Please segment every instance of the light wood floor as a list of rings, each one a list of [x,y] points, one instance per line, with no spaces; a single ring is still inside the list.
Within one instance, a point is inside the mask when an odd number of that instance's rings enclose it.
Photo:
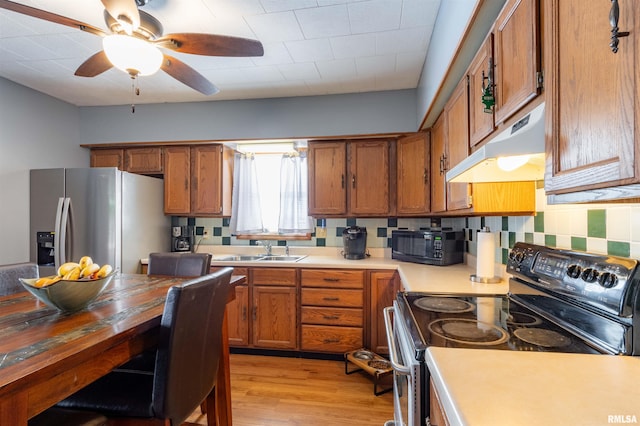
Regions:
[[[373,379],[364,372],[345,374],[343,361],[318,360],[250,355],[230,354],[233,426],[242,426],[302,425],[307,426],[382,426],[388,420],[393,419],[393,398],[392,391],[379,396],[373,395]],[[193,424],[206,426],[206,417],[196,410],[187,421]]]

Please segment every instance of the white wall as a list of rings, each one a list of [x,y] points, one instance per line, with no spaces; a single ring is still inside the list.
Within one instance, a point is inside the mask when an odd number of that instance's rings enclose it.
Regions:
[[[425,128],[430,127],[442,110],[446,101],[462,77],[506,1],[507,0],[443,0],[440,6],[434,32],[431,39],[426,59],[416,93],[418,126],[427,115]],[[465,41],[451,35],[462,35],[465,31],[465,27],[469,31]],[[475,14],[474,24],[467,28],[469,20]],[[454,57],[456,50],[458,54]]]
[[[89,165],[89,151],[79,147],[79,113],[76,107],[0,78],[0,249],[0,264],[23,262],[29,261],[29,170],[33,168],[84,167]]]
[[[417,130],[415,89],[339,95],[207,102],[137,105],[132,115],[130,106],[80,107],[81,126],[80,133],[83,143],[95,143],[145,141],[264,139],[316,137],[405,132],[413,132]]]

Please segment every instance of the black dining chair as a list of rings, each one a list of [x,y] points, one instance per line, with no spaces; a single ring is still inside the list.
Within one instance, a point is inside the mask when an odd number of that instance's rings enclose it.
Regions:
[[[20,292],[25,290],[18,278],[39,278],[39,270],[37,264],[26,262],[24,263],[0,265],[0,296],[4,296]]]
[[[173,253],[150,253],[148,260],[147,275],[159,275],[188,277],[194,277],[209,274],[212,255],[208,253],[182,253],[177,252]]]
[[[115,370],[60,402],[57,407],[78,410],[88,410],[101,413],[109,418],[109,424],[141,424],[180,425],[202,403],[215,387],[221,351],[222,324],[233,268],[223,268],[211,274],[193,279],[169,289],[161,322],[158,347],[153,371]]]

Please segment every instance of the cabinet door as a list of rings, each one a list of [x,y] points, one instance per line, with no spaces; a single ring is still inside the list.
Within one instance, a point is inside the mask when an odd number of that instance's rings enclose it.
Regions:
[[[396,146],[397,154],[397,215],[412,215],[428,213],[430,210],[430,192],[429,176],[430,158],[429,133],[419,133],[398,139]]]
[[[446,156],[445,152],[446,138],[445,130],[446,114],[442,113],[438,118],[432,127],[431,132],[431,211],[435,213],[446,211],[446,192],[447,188],[445,176],[445,168]]]
[[[329,215],[346,214],[346,142],[313,142],[309,144],[308,170],[309,214],[314,215]]]
[[[222,145],[206,145],[191,147],[191,178],[192,190],[190,204],[191,215],[206,214],[222,214],[222,208]]]
[[[471,150],[494,130],[494,107],[486,108],[482,101],[484,93],[483,87],[493,87],[494,81],[493,50],[493,36],[491,32],[480,48],[470,66],[468,71],[469,83],[469,145]],[[489,91],[493,94],[493,88]]]
[[[236,299],[226,305],[228,320],[228,327],[229,345],[237,347],[240,346],[247,346],[249,343],[249,322],[248,318],[249,314],[249,291],[248,286],[237,286],[235,290],[236,294]]]
[[[444,112],[447,115],[445,129],[447,135],[445,149],[447,153],[446,169],[449,169],[468,157],[469,153],[469,142],[468,89],[467,78],[465,77],[459,83],[445,106]],[[446,207],[447,211],[469,208],[470,185],[466,183],[447,183],[447,196]]]
[[[147,148],[128,148],[124,150],[125,162],[125,170],[132,173],[147,174],[161,174],[163,171],[163,163],[162,148],[158,147],[151,147]]]
[[[124,167],[123,155],[123,149],[91,149],[90,166],[93,167],[116,167],[123,171]]]
[[[494,32],[495,49],[496,105],[495,118],[496,124],[500,124],[510,117],[538,94],[538,78],[540,49],[539,44],[539,0],[508,0],[496,21]],[[573,39],[578,34],[593,31],[582,20],[576,32],[570,35]],[[583,70],[575,67],[571,72],[577,74]],[[589,52],[592,46],[585,46],[583,53]],[[597,79],[591,79],[591,84],[599,86]]]
[[[619,0],[619,31],[630,31],[630,36],[619,39],[618,52],[614,53],[609,45],[612,41],[609,14],[612,2],[583,2],[578,0],[547,1],[545,4],[545,62],[550,69],[546,74],[552,102],[547,102],[546,116],[548,144],[545,190],[552,194],[586,189],[603,188],[639,182],[637,158],[640,138],[640,26],[640,5],[639,1]]]
[[[383,308],[391,306],[400,288],[400,282],[399,277],[395,271],[372,271],[370,274],[370,347],[373,352],[380,354],[388,354],[388,346],[383,314]]]
[[[188,215],[190,212],[190,186],[190,146],[176,146],[174,147],[166,147],[164,151],[164,208],[165,214],[172,214],[176,215],[181,214]]]
[[[297,300],[296,295],[297,289],[293,287],[265,286],[253,286],[252,291],[253,346],[272,349],[297,349]]]
[[[390,209],[389,186],[389,141],[357,141],[349,143],[349,156],[348,160],[349,168],[348,188],[349,210],[349,215],[388,215]]]

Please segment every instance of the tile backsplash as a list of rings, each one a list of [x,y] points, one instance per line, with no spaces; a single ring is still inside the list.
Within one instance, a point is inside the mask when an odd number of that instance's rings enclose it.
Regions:
[[[326,237],[318,237],[315,232],[310,240],[291,242],[292,246],[342,247],[342,230],[348,226],[363,226],[367,228],[367,248],[384,248],[390,246],[392,230],[402,228],[415,229],[437,225],[465,231],[466,251],[472,255],[476,255],[476,232],[486,226],[497,235],[496,256],[505,265],[509,250],[517,240],[536,244],[640,259],[640,204],[585,204],[547,205],[543,189],[538,189],[535,216],[492,216],[436,219],[430,218],[326,219]],[[188,224],[196,226],[196,242],[202,245],[251,245],[256,243],[252,240],[238,240],[229,233],[229,218],[183,218],[173,217],[173,224]],[[202,238],[206,229],[209,238]],[[277,245],[285,245],[285,241],[279,241]],[[322,223],[318,218],[317,225]]]

